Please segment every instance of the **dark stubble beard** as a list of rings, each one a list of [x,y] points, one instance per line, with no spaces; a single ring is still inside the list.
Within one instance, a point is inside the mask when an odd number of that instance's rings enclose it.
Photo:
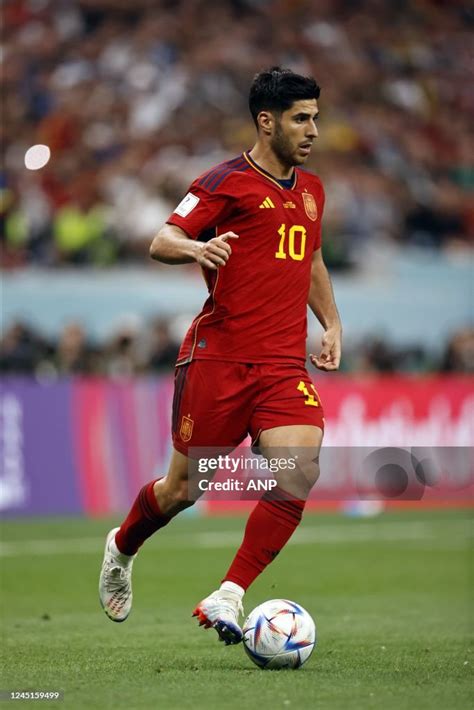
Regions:
[[[282,164],[287,167],[293,167],[299,163],[296,159],[290,142],[282,130],[280,121],[276,120],[275,125],[275,132],[270,144],[273,152]]]

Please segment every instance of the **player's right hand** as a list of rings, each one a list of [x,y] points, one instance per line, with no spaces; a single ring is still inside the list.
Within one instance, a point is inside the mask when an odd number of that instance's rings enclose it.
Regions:
[[[221,266],[225,266],[232,252],[231,246],[226,240],[233,239],[239,239],[238,235],[229,231],[202,244],[201,250],[197,253],[196,260],[199,265],[208,269],[216,270]]]

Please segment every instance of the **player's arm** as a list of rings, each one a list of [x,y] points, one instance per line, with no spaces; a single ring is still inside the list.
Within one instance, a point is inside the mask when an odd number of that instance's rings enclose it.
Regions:
[[[180,227],[170,224],[165,224],[153,239],[150,249],[150,257],[165,264],[181,264],[195,262],[202,266],[215,271],[220,266],[225,266],[232,252],[231,247],[227,240],[238,238],[233,232],[227,232],[204,243],[192,239]]]
[[[322,348],[319,356],[310,355],[311,362],[319,369],[327,371],[339,369],[341,354],[342,328],[340,319],[335,302],[331,281],[322,257],[321,247],[313,253],[311,273],[311,281],[308,302],[311,309],[325,330],[322,339]]]
[[[219,225],[232,211],[235,199],[232,189],[228,190],[227,186],[231,180],[231,176],[228,175],[218,183],[218,188],[210,191],[202,185],[203,177],[196,179],[185,196],[153,239],[150,249],[150,257],[167,264],[180,264],[196,262],[203,267],[214,271],[226,264],[233,251],[228,241],[239,237],[230,231],[203,242],[199,240],[199,236],[213,225]],[[219,167],[214,170],[220,176]]]

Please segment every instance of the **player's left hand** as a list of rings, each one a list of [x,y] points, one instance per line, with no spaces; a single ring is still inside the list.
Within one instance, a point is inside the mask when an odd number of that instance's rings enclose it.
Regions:
[[[322,348],[319,357],[310,353],[311,363],[317,368],[324,371],[331,371],[336,370],[339,368],[341,356],[341,341],[342,337],[341,328],[330,328],[325,331],[322,338]]]

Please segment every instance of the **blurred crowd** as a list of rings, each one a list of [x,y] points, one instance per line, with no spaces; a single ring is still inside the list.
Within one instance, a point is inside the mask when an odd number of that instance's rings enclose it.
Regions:
[[[173,329],[173,322],[158,317],[141,328],[129,324],[117,329],[107,341],[99,344],[91,341],[83,327],[75,321],[67,324],[57,339],[49,339],[25,323],[17,322],[9,326],[0,342],[0,374],[5,375],[33,375],[40,380],[50,380],[75,375],[92,376],[99,375],[116,379],[173,371],[180,344]],[[433,353],[420,345],[406,346],[396,345],[378,336],[366,337],[360,342],[345,343],[341,372],[362,374],[379,373],[383,374],[400,373],[474,373],[474,329],[466,329],[454,333],[446,344],[442,353]]]
[[[21,322],[13,323],[6,331],[0,343],[0,371],[4,374],[35,374],[38,378],[51,379],[72,375],[101,375],[114,378],[120,378],[149,373],[172,370],[177,357],[179,345],[173,338],[168,320],[158,319],[139,331],[136,327],[129,325],[119,328],[106,342],[98,344],[91,341],[82,325],[76,322],[71,322],[66,325],[56,340],[46,337],[31,326]]]
[[[198,173],[252,145],[255,132],[247,108],[248,87],[255,72],[277,63],[316,77],[322,88],[320,137],[309,165],[326,183],[327,205],[324,226],[326,259],[335,269],[359,264],[370,246],[414,244],[447,251],[473,245],[474,209],[468,198],[472,183],[472,94],[468,79],[469,50],[474,14],[459,0],[212,0],[7,0],[2,7],[2,69],[4,166],[0,174],[1,258],[4,269],[28,265],[57,266],[63,264],[105,266],[126,260],[147,264],[148,244]],[[24,162],[25,150],[37,142],[49,146],[52,158],[42,170],[26,170]]]

